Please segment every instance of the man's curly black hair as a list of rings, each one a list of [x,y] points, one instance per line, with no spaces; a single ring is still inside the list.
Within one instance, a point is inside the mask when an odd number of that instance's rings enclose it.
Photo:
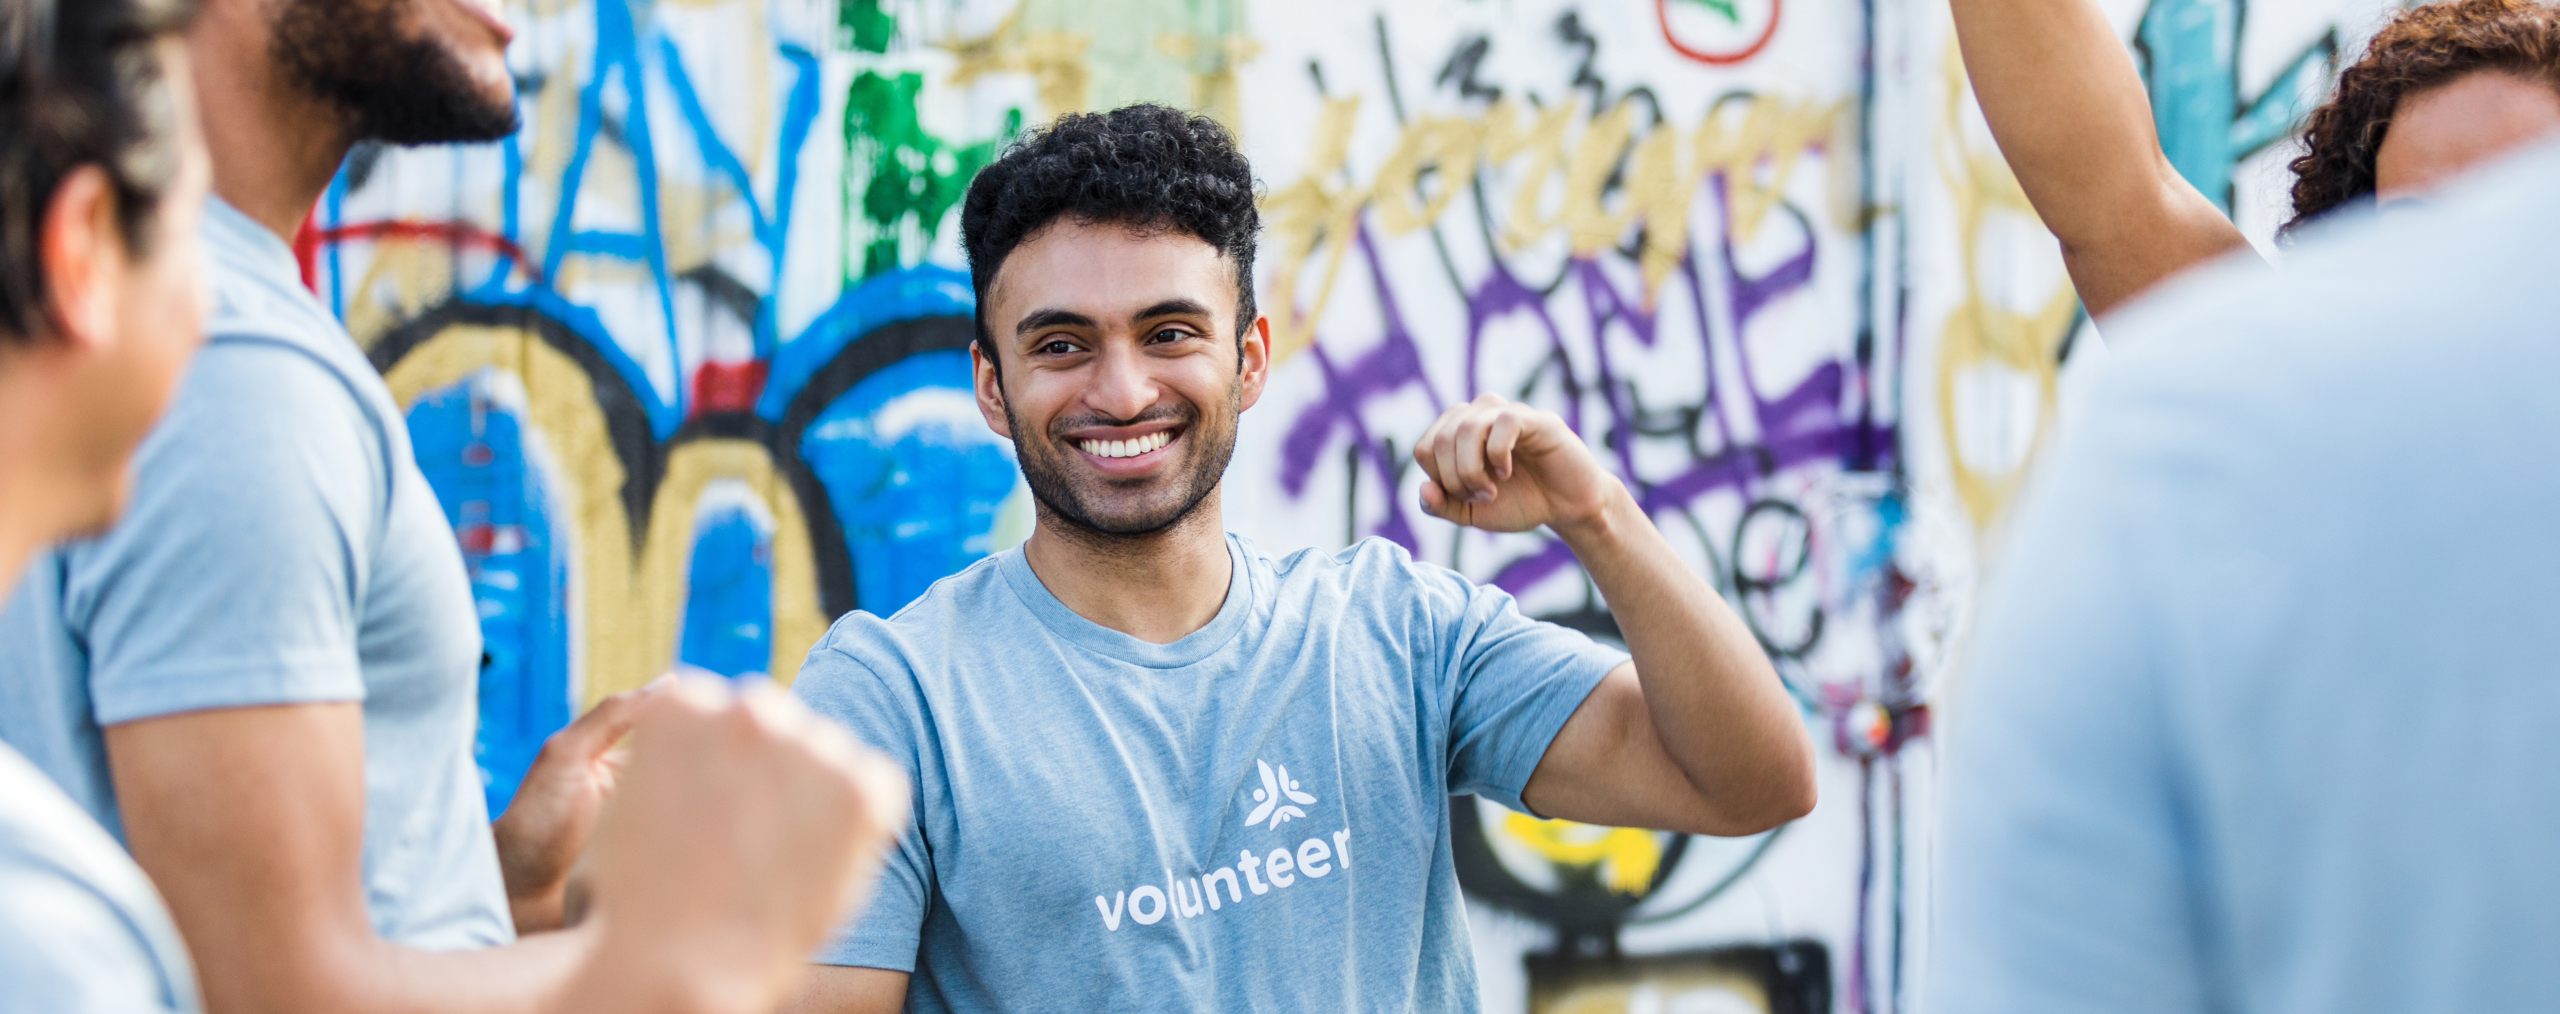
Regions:
[[[961,212],[961,233],[978,302],[977,339],[992,362],[996,352],[983,308],[992,280],[1006,257],[1027,238],[1060,218],[1192,234],[1219,249],[1233,263],[1238,293],[1238,341],[1257,316],[1252,281],[1259,221],[1251,169],[1231,134],[1214,120],[1154,104],[1137,104],[1101,113],[1071,114],[1017,139],[972,181]]]

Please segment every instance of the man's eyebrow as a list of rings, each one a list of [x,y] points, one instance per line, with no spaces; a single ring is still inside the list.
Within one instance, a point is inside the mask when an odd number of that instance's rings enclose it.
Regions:
[[[1135,314],[1131,318],[1133,322],[1142,322],[1158,318],[1176,316],[1187,316],[1206,317],[1211,316],[1211,311],[1203,304],[1187,298],[1175,298],[1159,302]]]
[[[1085,315],[1069,310],[1057,308],[1046,308],[1029,313],[1017,323],[1015,330],[1017,338],[1026,337],[1035,332],[1055,327],[1078,327],[1090,329],[1095,327],[1095,322]]]

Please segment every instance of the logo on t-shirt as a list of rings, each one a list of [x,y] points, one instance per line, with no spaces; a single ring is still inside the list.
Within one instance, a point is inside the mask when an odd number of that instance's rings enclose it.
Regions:
[[[1275,829],[1287,820],[1308,816],[1297,804],[1314,805],[1318,799],[1301,789],[1300,782],[1291,778],[1285,765],[1276,767],[1257,758],[1261,785],[1251,796],[1257,804],[1244,820],[1247,826],[1262,824],[1268,819],[1267,829]]]
[[[1150,927],[1170,917],[1179,921],[1198,917],[1310,881],[1324,879],[1339,870],[1347,875],[1351,867],[1349,826],[1327,833],[1319,832],[1292,847],[1285,844],[1267,851],[1251,848],[1240,849],[1237,862],[1189,875],[1177,875],[1172,868],[1162,868],[1162,884],[1146,883],[1093,898],[1106,931],[1116,932],[1127,924]],[[1251,794],[1255,803],[1244,825],[1276,830],[1283,822],[1309,816],[1303,806],[1313,806],[1319,801],[1282,767],[1257,758],[1260,787]]]

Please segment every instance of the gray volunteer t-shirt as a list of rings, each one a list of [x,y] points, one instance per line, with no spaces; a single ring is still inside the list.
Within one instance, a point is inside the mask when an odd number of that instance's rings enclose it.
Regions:
[[[15,751],[0,745],[0,1010],[72,1014],[187,1014],[201,1009],[191,965],[163,904],[143,873],[95,823]]]
[[[110,534],[37,558],[0,619],[0,740],[17,748],[120,839],[123,826],[105,759],[101,728],[165,715],[242,706],[361,701],[365,753],[364,890],[374,926],[389,940],[426,949],[473,949],[511,941],[513,932],[473,755],[480,632],[462,561],[437,499],[413,461],[403,417],[381,379],[337,322],[300,285],[297,265],[283,241],[227,205],[209,202],[203,233],[219,299],[206,346],[193,363],[171,410],[138,451],[129,509]]]
[[[1511,598],[1373,539],[1334,556],[1305,551],[1275,561],[1230,535],[1233,578],[1221,611],[1204,627],[1174,644],[1154,645],[1084,620],[1050,594],[1016,548],[941,582],[893,618],[851,613],[812,651],[795,684],[798,695],[906,765],[916,781],[916,823],[892,858],[870,910],[819,953],[820,963],[910,970],[912,1011],[1008,1009],[1218,1011],[1473,1010],[1478,998],[1448,827],[1451,793],[1475,793],[1513,807],[1556,732],[1623,653],[1521,614]]]

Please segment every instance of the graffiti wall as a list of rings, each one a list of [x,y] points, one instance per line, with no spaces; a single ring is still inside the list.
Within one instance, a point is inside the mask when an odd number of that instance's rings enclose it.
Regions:
[[[808,645],[845,610],[894,611],[939,577],[1025,537],[1032,513],[1006,444],[985,431],[967,391],[971,295],[956,243],[956,207],[969,179],[1013,134],[1063,113],[1149,98],[1212,113],[1239,131],[1266,187],[1261,287],[1278,348],[1271,391],[1245,419],[1226,497],[1230,525],[1276,551],[1382,537],[1517,594],[1532,612],[1607,638],[1617,632],[1571,555],[1552,537],[1461,532],[1420,513],[1409,446],[1441,408],[1490,391],[1559,411],[1629,484],[1684,557],[1736,603],[1780,668],[1823,748],[1823,805],[1809,818],[1756,839],[1699,838],[1541,821],[1465,801],[1454,824],[1492,1010],[1894,1011],[1909,1006],[1924,950],[1933,685],[2005,505],[2067,400],[2067,375],[2104,352],[1971,107],[1942,7],[1772,0],[1321,0],[522,0],[512,6],[524,131],[497,145],[355,153],[298,243],[308,278],[390,378],[469,563],[487,638],[480,761],[500,807],[544,736],[589,701],[677,666],[788,679]],[[2371,0],[2255,5],[2236,0],[2107,0],[2145,67],[2172,162],[2264,236],[2289,119],[2371,20]]]

